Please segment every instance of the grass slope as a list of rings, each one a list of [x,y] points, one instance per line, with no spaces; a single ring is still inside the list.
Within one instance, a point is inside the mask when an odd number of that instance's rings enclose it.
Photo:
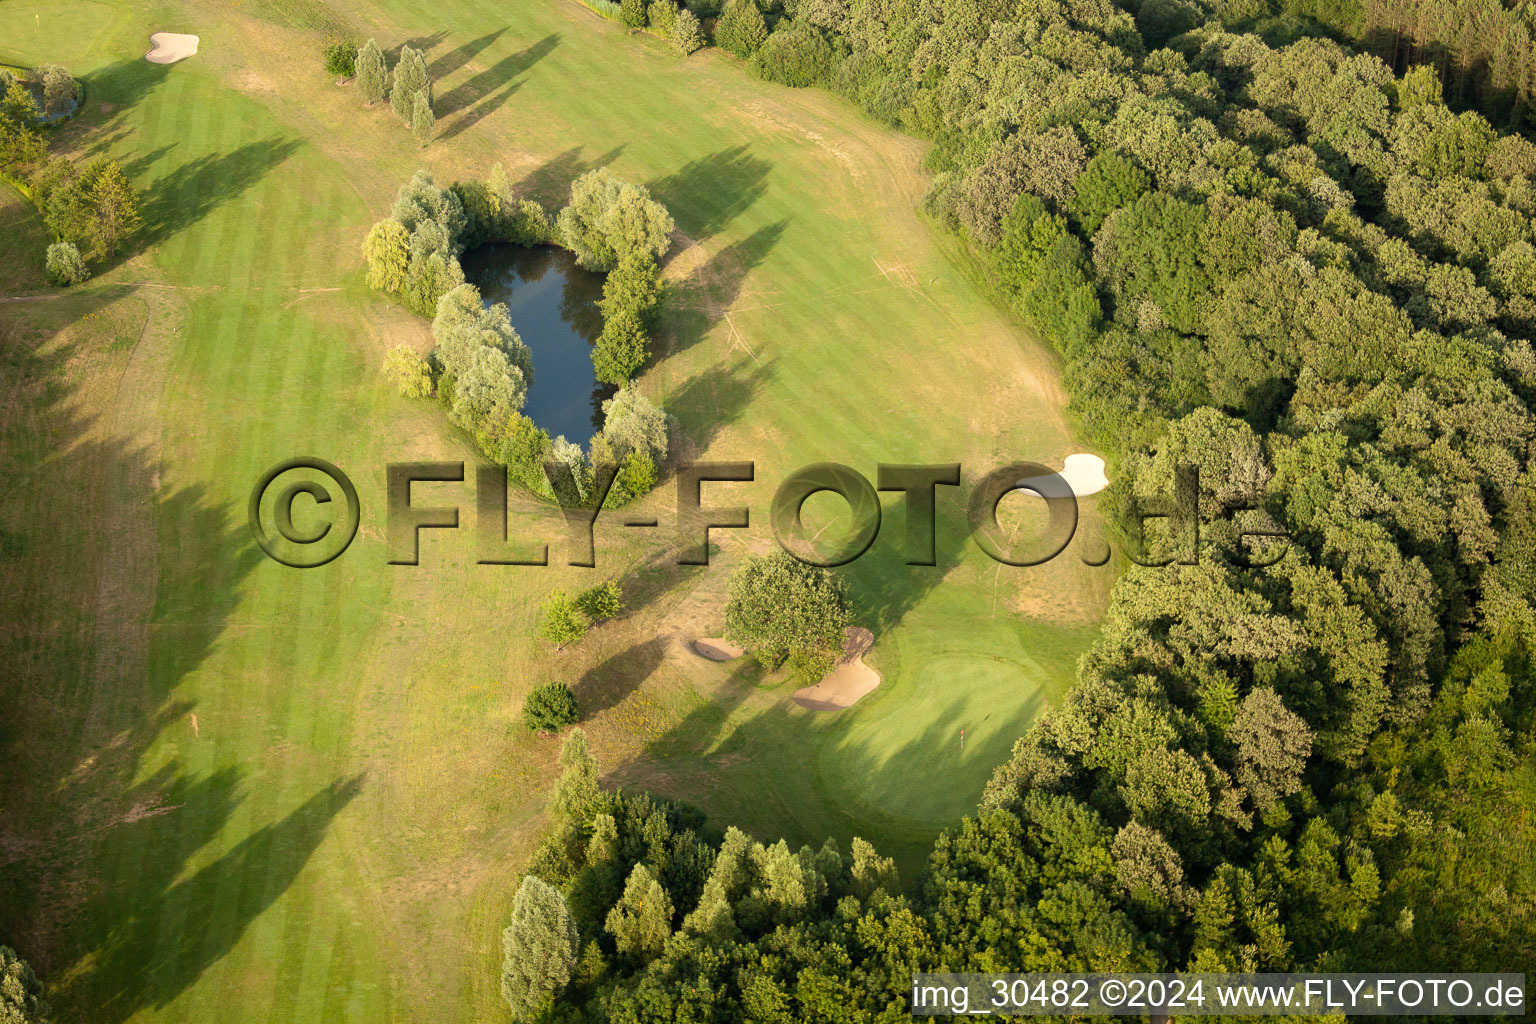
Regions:
[[[1100,611],[1111,576],[1066,557],[1035,571],[999,570],[963,538],[962,494],[943,494],[939,568],[902,565],[902,512],[889,498],[881,542],[849,572],[885,684],[856,710],[829,716],[802,711],[748,665],[713,665],[686,652],[682,640],[716,632],[727,571],[746,549],[766,550],[772,488],[796,466],[830,458],[874,476],[878,461],[963,461],[969,478],[1012,458],[1057,460],[1071,448],[1051,360],[970,290],[912,211],[924,186],[917,144],[874,129],[830,97],[763,86],[718,52],[682,60],[664,46],[562,3],[105,3],[11,0],[7,25],[0,60],[63,60],[91,82],[90,108],[60,136],[61,148],[115,154],[148,193],[141,247],[82,289],[33,297],[42,283],[14,269],[5,283],[28,300],[0,305],[9,390],[2,421],[14,487],[0,503],[0,537],[16,583],[2,598],[21,711],[3,730],[0,897],[13,942],[48,976],[61,1021],[487,1020],[501,1013],[493,974],[512,887],[539,828],[556,742],[528,736],[514,720],[524,692],[547,677],[573,684],[612,779],[698,802],[719,819],[797,841],[861,834],[900,854],[909,870],[936,828],[968,811],[1014,735],[1067,685]],[[362,289],[357,244],[403,180],[423,163],[445,180],[484,173],[498,159],[548,203],[592,165],[650,185],[679,221],[663,354],[641,384],[676,416],[686,457],[756,459],[757,483],[714,487],[707,500],[752,507],[754,530],[717,536],[723,553],[709,570],[674,567],[666,535],[599,527],[597,572],[564,568],[558,523],[539,507],[520,507],[512,529],[553,540],[551,569],[476,567],[472,531],[425,538],[419,568],[384,565],[383,470],[388,461],[472,457],[433,407],[393,397],[375,373],[382,352],[403,340],[426,347],[425,327]],[[294,454],[319,454],[351,472],[363,497],[363,528],[352,550],[323,569],[295,573],[259,556],[243,523],[247,490],[264,468]],[[318,46],[337,21],[390,47],[413,38],[436,77],[440,139],[421,154],[386,107],[366,111],[318,69]],[[542,595],[611,575],[623,579],[632,611],[560,655],[529,639]],[[172,67],[143,62],[149,32],[197,32],[200,54]],[[470,486],[419,487],[421,500],[474,504]],[[668,527],[669,487],[647,501]]]

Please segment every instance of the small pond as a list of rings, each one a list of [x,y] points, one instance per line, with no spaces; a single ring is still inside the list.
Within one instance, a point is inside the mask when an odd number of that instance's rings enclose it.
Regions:
[[[550,246],[528,248],[507,244],[484,245],[462,255],[461,263],[466,279],[477,286],[486,304],[506,303],[512,324],[532,354],[534,377],[523,412],[552,437],[562,435],[585,448],[602,425],[601,404],[618,389],[595,380],[590,349],[602,330],[602,314],[596,303],[601,296],[603,276],[579,267],[570,251]]]

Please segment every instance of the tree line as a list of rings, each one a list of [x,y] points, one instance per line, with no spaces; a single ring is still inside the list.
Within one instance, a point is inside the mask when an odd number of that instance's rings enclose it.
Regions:
[[[1041,717],[991,779],[978,811],[935,843],[923,878],[860,897],[841,851],[764,854],[742,875],[737,847],[696,824],[685,883],[660,846],[606,870],[599,909],[573,909],[593,891],[575,883],[610,830],[593,815],[562,819],[569,865],[542,858],[530,870],[567,902],[578,943],[570,979],[524,1009],[525,1019],[651,1021],[898,1020],[913,970],[1503,970],[1536,956],[1536,833],[1530,774],[1535,765],[1536,425],[1536,145],[1447,100],[1442,68],[1393,66],[1292,12],[1288,37],[1233,31],[1212,18],[1180,23],[1167,3],[812,0],[741,22],[760,75],[832,88],[887,124],[931,140],[926,211],[970,246],[996,295],[1060,351],[1074,414],[1122,470],[1106,501],[1123,524],[1160,508],[1182,464],[1199,467],[1198,520],[1206,555],[1196,564],[1129,568],[1116,585],[1104,628],[1066,700]],[[698,911],[717,866],[731,926],[705,927]],[[1150,543],[1167,549],[1188,523],[1148,520]],[[1275,561],[1258,531],[1288,534],[1287,554]]]
[[[32,200],[54,240],[43,253],[45,273],[56,286],[80,285],[91,277],[91,264],[110,260],[142,222],[140,195],[116,161],[102,156],[81,164],[61,156],[49,155],[48,127],[76,109],[80,96],[78,84],[62,66],[50,64],[20,76],[0,68],[0,171]]]

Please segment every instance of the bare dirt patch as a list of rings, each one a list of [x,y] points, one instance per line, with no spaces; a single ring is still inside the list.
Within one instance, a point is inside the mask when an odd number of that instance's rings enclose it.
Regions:
[[[864,663],[863,658],[873,644],[873,634],[863,627],[850,627],[847,632],[844,649],[833,670],[815,685],[798,690],[792,697],[796,704],[809,709],[825,711],[840,710],[851,707],[878,686],[882,680],[880,674]]]

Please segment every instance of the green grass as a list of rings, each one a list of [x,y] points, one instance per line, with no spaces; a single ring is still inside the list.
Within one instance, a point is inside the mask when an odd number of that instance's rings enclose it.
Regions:
[[[959,495],[944,492],[938,569],[901,564],[902,514],[890,500],[880,542],[849,572],[859,620],[874,629],[882,687],[851,712],[807,713],[749,666],[705,663],[681,640],[718,631],[726,574],[746,549],[768,549],[767,508],[777,482],[808,461],[843,460],[873,478],[878,462],[963,461],[968,479],[1011,459],[1056,460],[1072,448],[1051,359],[972,291],[917,216],[920,145],[874,128],[833,98],[762,85],[719,52],[682,60],[656,39],[632,37],[573,3],[356,3],[337,14],[387,47],[417,37],[438,80],[440,139],[421,154],[387,108],[364,111],[318,67],[322,40],[302,5],[83,4],[9,0],[0,60],[62,60],[91,84],[87,110],[58,136],[60,148],[116,155],[148,194],[142,249],[63,298],[1,306],[11,399],[2,409],[13,487],[0,505],[16,585],[2,598],[21,713],[1,728],[5,833],[23,853],[0,870],[1,936],[36,962],[64,1021],[500,1020],[494,968],[510,894],[539,828],[556,746],[516,723],[524,693],[546,678],[572,683],[611,779],[688,800],[765,837],[867,836],[914,868],[935,829],[967,812],[1018,731],[1067,686],[1100,612],[1110,576],[1067,557],[1037,571],[1000,570],[965,540]],[[653,187],[690,241],[673,256],[664,352],[641,383],[677,417],[684,457],[757,460],[756,483],[713,487],[707,500],[752,507],[752,531],[716,534],[723,553],[709,570],[673,567],[665,536],[599,526],[597,573],[560,566],[562,533],[545,509],[521,509],[512,529],[550,537],[555,568],[476,567],[472,532],[426,538],[420,568],[385,565],[384,464],[472,455],[433,406],[392,396],[375,371],[384,351],[403,340],[425,346],[425,326],[362,288],[358,244],[400,183],[423,162],[443,179],[485,174],[496,159],[551,204],[578,172],[600,164]],[[354,475],[365,511],[357,544],[325,568],[297,573],[258,556],[243,523],[247,489],[267,466],[295,454],[322,455]],[[538,600],[611,574],[624,582],[632,611],[560,655],[530,639]],[[141,60],[149,32],[196,32],[200,54],[169,68]],[[457,501],[471,526],[471,488],[445,484],[418,489],[425,500]],[[646,501],[669,526],[670,486]]]

